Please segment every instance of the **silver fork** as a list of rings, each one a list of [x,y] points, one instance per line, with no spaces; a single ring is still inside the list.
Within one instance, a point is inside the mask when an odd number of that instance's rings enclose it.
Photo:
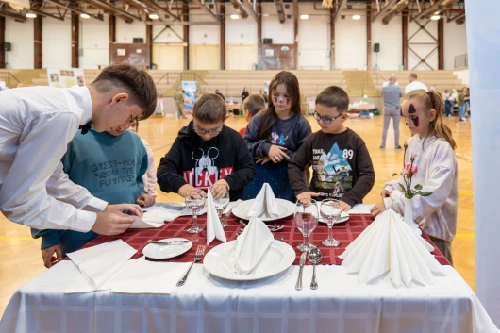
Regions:
[[[205,245],[201,245],[197,247],[196,253],[192,262],[189,268],[188,269],[180,279],[177,283],[176,286],[182,286],[184,285],[191,270],[195,262],[200,260],[203,259],[205,249]]]

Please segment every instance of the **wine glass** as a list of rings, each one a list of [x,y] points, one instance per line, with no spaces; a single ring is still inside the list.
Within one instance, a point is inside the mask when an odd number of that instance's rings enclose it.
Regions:
[[[332,237],[332,227],[339,219],[341,217],[342,209],[340,201],[333,199],[325,199],[321,204],[320,208],[321,216],[326,220],[328,227],[328,238],[321,243],[324,245],[330,247],[334,247],[338,246],[342,243]]]
[[[300,230],[304,237],[304,242],[295,247],[304,253],[308,251],[315,246],[309,243],[309,237],[312,232],[316,227],[318,223],[318,210],[316,202],[314,199],[304,198],[298,200],[295,207],[294,218],[296,226]]]
[[[225,218],[223,218],[223,213],[228,204],[230,200],[229,196],[229,192],[227,186],[222,184],[220,185],[212,185],[209,189],[212,195],[214,204],[219,218],[221,222],[222,227],[226,227],[227,223],[225,222]]]
[[[191,210],[192,214],[192,226],[186,230],[189,233],[201,233],[204,229],[197,224],[197,215],[199,211],[205,206],[206,200],[206,195],[203,191],[199,190],[192,190],[186,194],[185,200],[186,206]]]

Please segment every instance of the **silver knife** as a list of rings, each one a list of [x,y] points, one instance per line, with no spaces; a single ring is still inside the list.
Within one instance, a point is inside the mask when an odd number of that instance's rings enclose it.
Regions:
[[[166,242],[160,241],[148,241],[149,244],[164,245],[175,245],[188,243],[193,242],[198,242],[198,239],[193,239],[195,240],[183,241],[164,241]]]
[[[299,273],[295,287],[296,290],[298,291],[302,290],[302,278],[303,268],[306,262],[307,252],[305,252],[301,255],[299,263],[300,266]]]

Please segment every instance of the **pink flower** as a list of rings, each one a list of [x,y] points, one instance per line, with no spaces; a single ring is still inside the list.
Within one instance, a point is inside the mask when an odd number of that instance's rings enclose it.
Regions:
[[[412,175],[416,175],[418,172],[418,168],[417,166],[413,166],[411,169],[411,173]]]
[[[406,164],[405,168],[402,170],[401,175],[404,176],[409,176],[410,174],[410,164]]]

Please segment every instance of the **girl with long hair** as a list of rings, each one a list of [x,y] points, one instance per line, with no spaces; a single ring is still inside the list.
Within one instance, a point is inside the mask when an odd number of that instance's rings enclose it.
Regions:
[[[294,196],[288,177],[288,162],[306,139],[312,132],[309,123],[302,113],[300,103],[300,95],[299,84],[296,76],[289,72],[283,71],[275,76],[271,82],[270,86],[269,107],[259,112],[249,123],[245,132],[244,139],[251,154],[256,164],[257,174],[254,179],[244,190],[243,199],[255,198],[265,182],[270,184],[277,198],[293,200]]]

